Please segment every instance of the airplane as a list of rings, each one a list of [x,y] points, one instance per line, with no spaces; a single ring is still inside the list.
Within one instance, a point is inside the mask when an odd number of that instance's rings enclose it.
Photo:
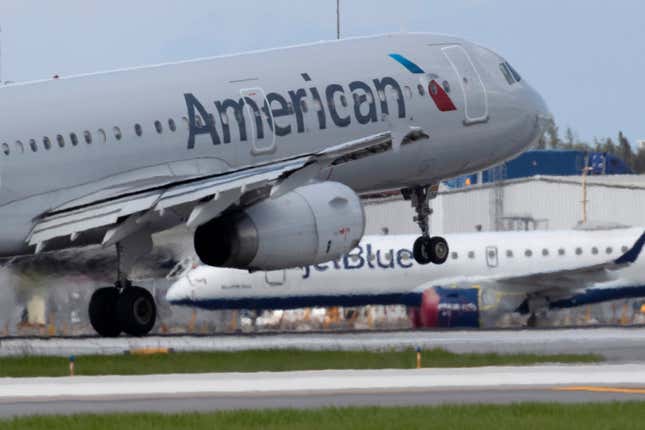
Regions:
[[[359,246],[343,257],[333,262],[286,270],[249,273],[245,271],[217,268],[201,265],[186,269],[176,280],[167,292],[166,298],[170,304],[209,309],[234,309],[265,310],[328,306],[405,305],[412,309],[411,317],[414,327],[479,327],[483,318],[513,312],[529,315],[528,325],[537,325],[537,318],[552,309],[564,308],[622,298],[645,296],[645,257],[639,258],[645,241],[645,228],[618,228],[591,231],[585,230],[476,233],[447,235],[452,247],[449,259],[444,265],[432,268],[416,263],[409,247],[411,236],[366,236]]]
[[[331,261],[353,249],[364,234],[364,214],[358,193],[398,190],[412,203],[422,235],[414,241],[414,258],[421,263],[444,263],[450,250],[444,238],[429,236],[429,203],[441,180],[485,168],[517,155],[536,143],[552,118],[542,98],[501,55],[460,38],[427,34],[395,34],[327,42],[144,67],[6,85],[0,88],[0,219],[0,257],[12,257],[98,244],[116,249],[116,285],[96,290],[88,306],[92,326],[100,336],[146,335],[156,320],[156,304],[148,292],[130,282],[129,271],[136,260],[150,252],[153,234],[182,224],[192,232],[195,251],[203,263],[213,266],[255,270],[280,269]]]

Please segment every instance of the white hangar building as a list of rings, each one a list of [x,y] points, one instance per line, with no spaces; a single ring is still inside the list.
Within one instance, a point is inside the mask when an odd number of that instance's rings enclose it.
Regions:
[[[456,189],[451,189],[442,184],[438,197],[430,203],[435,213],[430,217],[432,235],[465,232],[538,229],[547,230],[570,229],[586,218],[588,224],[605,225],[645,225],[645,175],[614,175],[610,176],[538,176],[474,185]],[[418,234],[419,230],[412,220],[414,212],[409,202],[398,196],[371,199],[365,202],[367,217],[366,234]]]

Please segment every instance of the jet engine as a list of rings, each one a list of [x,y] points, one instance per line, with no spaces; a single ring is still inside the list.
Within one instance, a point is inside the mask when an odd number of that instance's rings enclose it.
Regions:
[[[480,328],[480,311],[479,288],[450,288],[434,287],[426,290],[422,293],[420,305],[418,308],[409,308],[409,314],[412,324],[416,328]]]
[[[195,251],[203,263],[211,266],[258,270],[275,270],[321,263],[339,258],[357,246],[364,233],[365,223],[364,209],[359,197],[347,186],[334,182],[321,182],[297,188],[279,197],[266,199],[244,210],[221,216],[201,226],[196,230],[194,238]]]

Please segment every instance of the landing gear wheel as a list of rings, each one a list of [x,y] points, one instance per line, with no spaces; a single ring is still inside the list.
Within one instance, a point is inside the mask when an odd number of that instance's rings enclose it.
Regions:
[[[97,289],[92,295],[89,306],[89,314],[91,325],[100,336],[105,337],[118,337],[121,332],[121,327],[116,317],[116,309],[119,296],[119,291],[113,287]]]
[[[449,252],[449,248],[447,242],[444,238],[440,237],[432,237],[429,244],[431,252],[430,252],[432,259],[431,258],[432,263],[439,265],[444,264],[448,258]]]
[[[413,254],[415,261],[419,264],[424,265],[431,264],[432,260],[430,253],[430,245],[431,239],[426,236],[421,236],[414,242],[413,249]]]
[[[156,306],[153,297],[146,289],[140,287],[132,286],[124,289],[118,299],[116,307],[116,317],[122,330],[127,334],[133,336],[146,336],[152,329],[156,320]]]
[[[526,324],[528,328],[537,328],[538,324],[538,319],[536,314],[534,313],[532,313],[527,320]]]
[[[449,249],[446,240],[440,237],[433,237],[421,236],[415,241],[413,249],[413,255],[418,264],[425,265],[432,263],[441,265],[447,260],[449,253]]]

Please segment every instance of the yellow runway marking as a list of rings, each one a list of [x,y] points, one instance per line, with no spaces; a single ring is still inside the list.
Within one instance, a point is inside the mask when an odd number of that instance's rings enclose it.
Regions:
[[[608,393],[635,394],[645,394],[645,388],[627,388],[613,387],[591,386],[571,386],[569,387],[562,387],[554,388],[553,391],[583,391],[587,392]]]

